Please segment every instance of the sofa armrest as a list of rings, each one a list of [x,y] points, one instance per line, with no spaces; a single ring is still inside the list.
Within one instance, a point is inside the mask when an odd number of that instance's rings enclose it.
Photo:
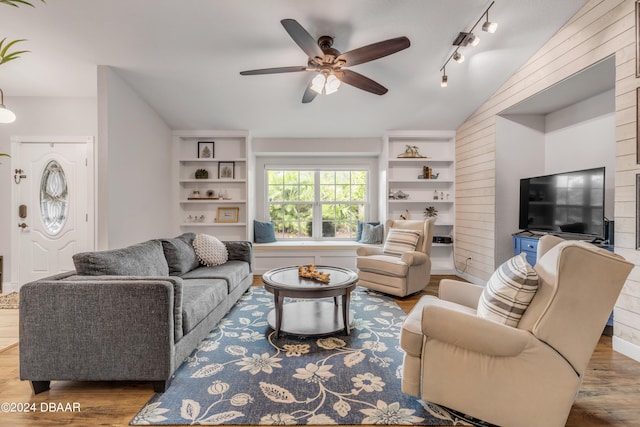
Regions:
[[[111,275],[99,276],[91,276],[73,275],[64,279],[75,282],[108,282],[112,281],[123,282],[144,282],[148,281],[155,282],[168,282],[172,284],[173,288],[173,303],[174,325],[174,342],[179,341],[183,335],[182,312],[183,290],[183,278],[176,276],[115,276]],[[44,279],[39,282],[56,280],[58,276],[52,276],[52,277]]]
[[[429,337],[455,346],[486,355],[502,357],[513,357],[518,355],[527,347],[533,336],[527,331],[515,328],[466,313],[437,306],[425,306],[422,313],[422,333]]]
[[[373,246],[361,246],[356,249],[356,254],[359,256],[364,256],[381,255],[382,253],[382,249],[381,247]]]
[[[227,248],[229,256],[228,260],[244,261],[248,263],[251,271],[253,271],[252,266],[253,257],[252,242],[248,241],[223,241],[223,242]]]
[[[439,283],[439,291],[438,295],[440,299],[452,302],[472,308],[476,309],[481,295],[484,290],[482,286],[456,280],[448,279],[442,279]]]
[[[67,280],[49,281],[45,279],[24,285],[20,291],[19,329],[20,341],[20,378],[33,381],[66,380],[129,380],[133,378],[144,380],[167,380],[174,371],[174,287],[175,281],[143,278],[145,280],[97,280]]]
[[[428,259],[428,255],[424,253],[416,251],[411,251],[401,254],[401,260],[408,265],[417,265],[424,264]]]

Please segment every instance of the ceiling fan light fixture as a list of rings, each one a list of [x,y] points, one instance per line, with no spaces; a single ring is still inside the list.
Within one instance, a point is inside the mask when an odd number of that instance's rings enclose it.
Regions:
[[[326,81],[324,87],[324,92],[328,95],[336,92],[340,86],[341,82],[334,74],[330,74],[326,79]]]
[[[16,115],[4,105],[4,95],[2,89],[0,89],[0,123],[5,124],[11,123],[15,121],[16,119]]]
[[[325,75],[319,72],[317,76],[313,78],[310,89],[319,94],[322,94],[326,81]]]
[[[319,94],[328,95],[337,92],[337,91],[341,84],[341,81],[332,73],[328,74],[323,71],[313,78],[310,89]]]

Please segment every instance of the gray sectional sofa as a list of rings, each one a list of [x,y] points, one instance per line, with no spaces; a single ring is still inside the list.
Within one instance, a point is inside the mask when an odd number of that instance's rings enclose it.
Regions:
[[[176,238],[152,240],[121,249],[74,254],[75,271],[60,274],[26,284],[20,289],[20,378],[31,382],[35,394],[48,390],[52,380],[99,381],[135,380],[152,382],[156,393],[165,391],[174,372],[252,284],[252,243],[245,241],[224,241],[230,256],[227,264],[211,267],[201,265],[192,246],[196,234],[186,233]]]

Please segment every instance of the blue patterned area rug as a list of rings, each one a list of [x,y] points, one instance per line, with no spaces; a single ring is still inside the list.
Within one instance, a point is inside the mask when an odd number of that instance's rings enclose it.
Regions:
[[[402,393],[400,381],[403,352],[399,346],[400,327],[406,314],[391,298],[359,287],[352,293],[351,306],[354,313],[354,322],[350,337],[340,334],[324,337],[300,337],[283,334],[277,340],[266,320],[267,313],[273,308],[273,296],[260,287],[252,287],[177,371],[168,390],[162,394],[156,394],[131,421],[131,425],[208,425],[231,424],[252,425],[339,424],[343,425],[366,424],[469,425],[464,417]]]

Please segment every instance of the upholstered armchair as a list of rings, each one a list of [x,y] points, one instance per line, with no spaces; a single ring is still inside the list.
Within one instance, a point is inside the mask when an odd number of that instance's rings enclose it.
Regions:
[[[523,426],[564,426],[592,354],[623,285],[633,265],[619,256],[584,242],[567,241],[551,236],[541,237],[538,249],[538,261],[534,268],[538,276],[538,289],[515,328],[480,316],[477,307],[485,291],[483,287],[452,280],[440,281],[439,297],[425,296],[416,305],[403,324],[400,340],[401,346],[406,351],[403,369],[402,387],[404,392],[498,425],[514,427]]]
[[[358,247],[357,252],[357,270],[359,278],[359,285],[385,293],[402,297],[419,291],[426,287],[430,280],[431,268],[431,261],[430,257],[434,225],[433,219],[425,220],[387,220],[385,227],[385,243],[383,247]],[[411,239],[411,233],[415,233],[415,241],[405,239]],[[401,248],[404,242],[405,247]]]

